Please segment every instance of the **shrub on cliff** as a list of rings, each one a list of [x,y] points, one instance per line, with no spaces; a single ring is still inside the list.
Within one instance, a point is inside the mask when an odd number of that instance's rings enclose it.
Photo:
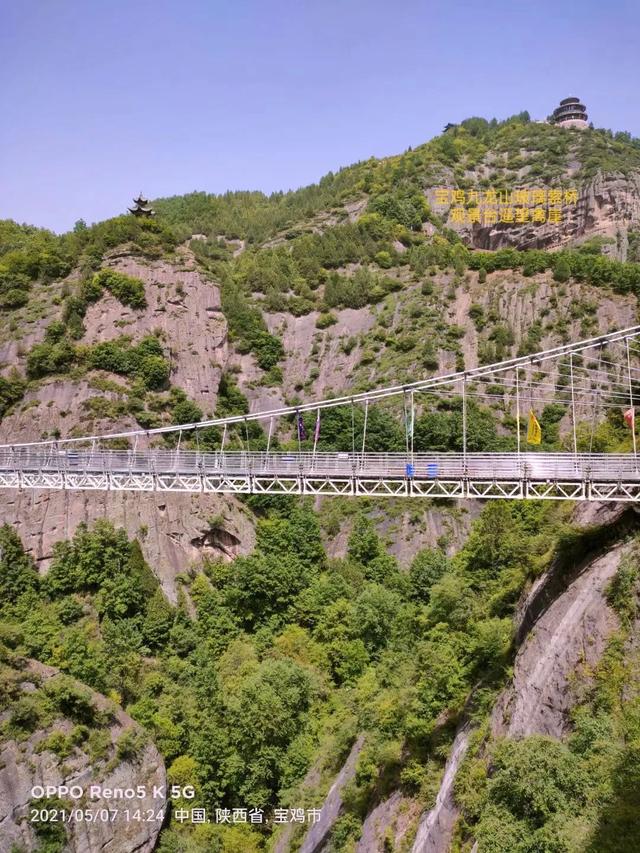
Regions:
[[[571,276],[571,269],[567,261],[561,258],[556,264],[554,269],[553,276],[554,280],[561,283],[567,282]]]
[[[17,371],[13,370],[9,377],[4,377],[0,376],[0,420],[8,410],[17,402],[22,399],[26,386],[26,382]]]
[[[68,371],[76,356],[76,351],[73,345],[66,341],[60,341],[56,343],[45,341],[39,344],[34,345],[27,355],[27,375],[31,378],[38,378],[49,374],[64,373]]]
[[[91,298],[95,299],[97,294],[101,293],[102,288],[106,288],[118,301],[133,308],[140,309],[146,307],[144,284],[141,280],[110,269],[102,269],[93,276],[89,289]]]

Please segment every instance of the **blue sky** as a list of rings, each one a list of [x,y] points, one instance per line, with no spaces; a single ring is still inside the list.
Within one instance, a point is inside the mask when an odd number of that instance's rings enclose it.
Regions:
[[[81,217],[90,223],[122,212],[139,189],[151,197],[201,190],[220,192],[230,189],[289,189],[315,181],[328,171],[362,159],[401,152],[438,134],[445,123],[474,115],[501,118],[527,108],[535,118],[544,118],[562,97],[575,93],[584,99],[595,125],[640,134],[638,92],[640,81],[640,5],[635,0],[530,2],[433,0],[393,2],[350,0],[66,0],[6,0],[0,6],[0,215],[64,231]]]

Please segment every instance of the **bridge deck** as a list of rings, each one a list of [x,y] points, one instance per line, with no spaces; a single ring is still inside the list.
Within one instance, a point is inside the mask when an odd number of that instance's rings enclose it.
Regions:
[[[510,453],[336,453],[248,452],[200,453],[195,451],[154,449],[144,451],[92,449],[58,449],[53,445],[0,449],[0,487],[11,488],[213,492],[240,493],[370,495],[475,498],[529,498],[640,501],[640,474],[637,461],[632,454]]]

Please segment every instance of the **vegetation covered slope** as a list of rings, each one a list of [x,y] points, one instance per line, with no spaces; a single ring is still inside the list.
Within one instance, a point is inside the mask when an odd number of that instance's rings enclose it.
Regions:
[[[399,155],[378,160],[374,158],[326,175],[319,183],[299,190],[267,196],[261,193],[238,192],[217,196],[199,193],[153,201],[160,216],[187,235],[193,233],[247,240],[250,244],[259,244],[278,233],[294,228],[320,214],[327,221],[346,218],[345,204],[361,198],[369,198],[371,210],[380,212],[409,229],[415,229],[426,216],[421,195],[426,188],[438,185],[444,174],[457,188],[490,187],[500,190],[520,185],[550,185],[557,180],[567,180],[571,173],[570,163],[578,162],[578,170],[573,177],[574,182],[581,183],[600,172],[628,174],[640,168],[640,141],[626,133],[615,133],[605,130],[573,131],[529,121],[528,113],[524,112],[502,122],[471,117],[427,143]]]
[[[0,574],[5,655],[18,663],[29,656],[56,667],[112,698],[147,730],[167,762],[171,783],[196,785],[195,800],[175,803],[174,819],[159,843],[162,853],[266,850],[280,831],[273,825],[274,808],[318,808],[334,774],[360,731],[366,741],[329,844],[332,851],[353,851],[367,812],[396,789],[423,808],[431,803],[461,711],[483,719],[510,671],[513,613],[524,588],[547,565],[567,521],[555,506],[493,504],[485,508],[460,553],[452,558],[446,537],[415,554],[404,572],[371,523],[395,506],[327,504],[318,509],[286,499],[250,498],[258,538],[255,553],[228,563],[205,560],[185,569],[177,607],[167,604],[137,544],[106,523],[79,529],[70,541],[58,544],[47,577],[37,579],[12,531],[5,530]],[[266,197],[260,193],[200,194],[156,201],[157,221],[121,217],[60,236],[7,221],[0,230],[0,285],[3,339],[20,336],[31,320],[35,330],[17,371],[4,364],[0,384],[0,415],[8,417],[51,379],[99,381],[105,394],[121,382],[123,410],[110,409],[109,417],[133,416],[141,426],[197,421],[204,412],[172,382],[171,341],[130,328],[88,344],[85,335],[86,312],[108,294],[136,313],[150,298],[141,283],[108,267],[115,253],[182,263],[175,247],[196,232],[205,238],[190,241],[203,273],[220,286],[234,360],[219,384],[216,409],[221,415],[246,411],[253,394],[280,387],[294,400],[313,397],[314,361],[336,326],[366,312],[372,326],[339,341],[344,356],[357,355],[349,387],[366,385],[536,350],[542,343],[608,329],[615,312],[635,314],[640,275],[632,235],[628,263],[605,256],[599,239],[559,252],[470,250],[426,202],[425,190],[440,183],[497,188],[592,179],[597,171],[631,173],[640,166],[638,141],[600,131],[571,132],[530,122],[524,114],[503,123],[472,119],[398,158],[360,163],[303,190]],[[577,851],[558,829],[569,812],[579,813],[583,839],[620,851],[607,820],[618,808],[616,780],[633,783],[634,705],[607,710],[611,749],[594,770],[592,787],[578,791],[590,766],[592,741],[580,746],[532,742],[478,754],[458,787],[464,822],[457,842],[463,850],[476,833],[481,851],[521,838],[522,850]],[[461,401],[437,398],[418,412],[415,448],[460,449]],[[515,422],[507,404],[469,404],[475,450],[511,449],[515,444]],[[278,329],[283,317],[286,325],[309,319],[319,347],[304,358],[304,376],[292,387],[288,350]],[[402,449],[404,435],[397,411],[370,412],[368,450]],[[323,417],[320,447],[351,449],[351,413],[341,410]],[[519,280],[522,302],[542,296],[540,313],[518,325],[503,311],[509,277]],[[562,449],[564,405],[551,402],[541,414],[545,449]],[[629,448],[629,433],[616,410],[596,434],[598,449]],[[215,809],[264,808],[267,825],[215,824]],[[543,803],[536,813],[517,779],[537,775]],[[197,825],[177,819],[178,809],[208,809],[213,824]],[[346,528],[351,531],[345,557],[333,561],[326,554]],[[294,446],[292,423],[275,436],[271,446]],[[222,436],[213,429],[201,436],[201,447],[217,447]],[[413,511],[415,526],[440,508],[430,504]],[[258,428],[247,437],[252,447],[264,447],[267,438]],[[621,579],[622,599],[632,601],[633,587]],[[334,373],[327,386],[337,391],[344,378]],[[241,446],[246,437],[230,434],[228,447]],[[595,693],[585,698],[585,708],[600,702]],[[577,709],[575,735],[585,734]],[[299,845],[304,827],[298,827],[291,844]],[[362,435],[362,413],[357,412],[356,435]],[[251,377],[237,365],[251,361]]]
[[[183,578],[196,610],[168,606],[136,547],[106,522],[78,532],[71,542],[60,543],[47,576],[39,581],[10,528],[2,529],[2,653],[19,667],[22,656],[35,657],[105,693],[145,728],[166,760],[170,784],[195,785],[196,797],[173,808],[204,808],[214,817],[217,809],[264,809],[266,826],[194,826],[176,819],[161,839],[161,851],[263,850],[273,828],[273,808],[318,808],[333,774],[359,731],[366,737],[353,782],[346,788],[343,811],[332,832],[331,850],[352,850],[367,811],[395,789],[427,805],[433,798],[445,754],[461,712],[482,721],[507,675],[511,652],[513,611],[527,579],[539,573],[565,534],[564,513],[552,504],[488,504],[461,552],[451,561],[438,549],[419,552],[405,574],[386,552],[364,512],[356,518],[345,560],[327,560],[315,514],[304,503],[278,499],[259,523],[256,552],[231,564],[206,563]],[[624,634],[615,638],[574,717],[574,732],[568,746],[544,738],[500,745],[467,766],[457,789],[466,819],[486,851],[585,850],[567,832],[565,815],[579,813],[581,839],[591,838],[596,850],[633,850],[615,845],[618,826],[636,825],[629,813],[637,734],[636,652],[626,650]],[[627,626],[636,618],[637,558],[624,564],[610,593]],[[33,698],[12,705],[3,738],[26,726],[30,732],[43,724],[47,709]],[[72,751],[76,742],[60,733],[50,749]],[[313,765],[316,782],[300,786]],[[90,726],[83,737],[98,741]]]

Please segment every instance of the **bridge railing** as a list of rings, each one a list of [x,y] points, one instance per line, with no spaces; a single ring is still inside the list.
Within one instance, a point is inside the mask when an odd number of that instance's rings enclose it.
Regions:
[[[460,479],[465,477],[492,480],[526,479],[539,480],[640,480],[637,460],[633,454],[585,454],[530,452],[522,453],[357,453],[321,452],[313,453],[246,451],[202,452],[187,450],[152,449],[146,451],[94,449],[55,449],[51,445],[0,449],[0,470],[84,472],[103,473],[165,473],[249,476],[387,477],[396,478],[409,477],[421,479]]]

